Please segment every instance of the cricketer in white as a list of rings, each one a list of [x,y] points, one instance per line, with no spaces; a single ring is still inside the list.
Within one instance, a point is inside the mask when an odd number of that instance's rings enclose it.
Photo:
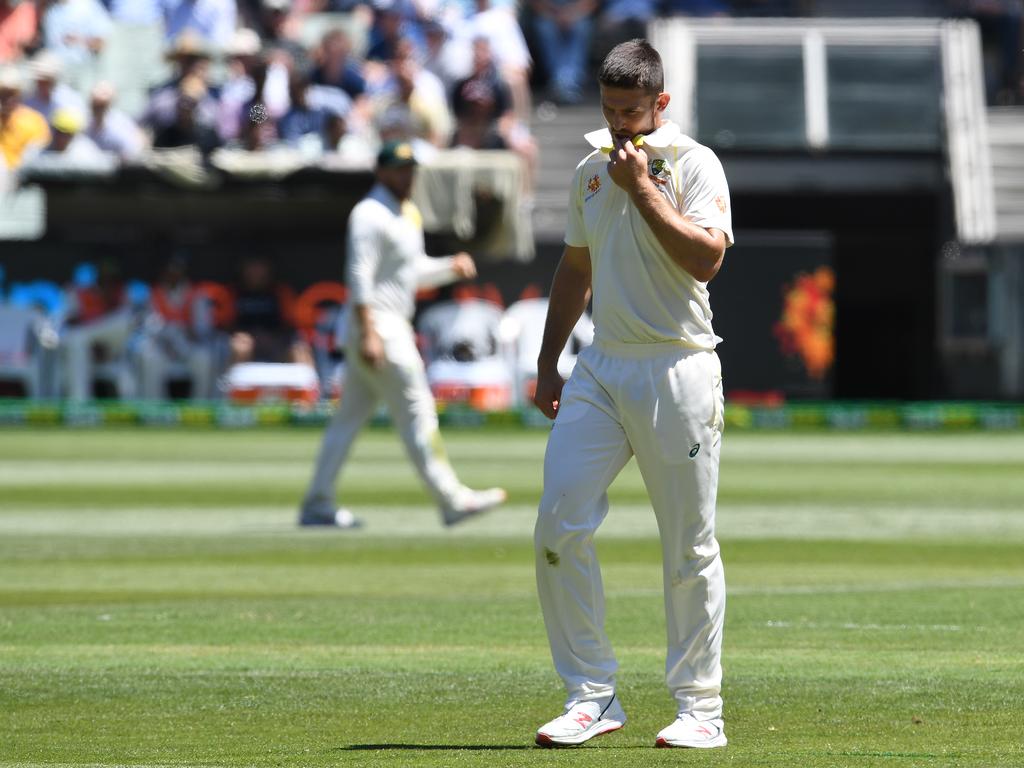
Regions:
[[[535,402],[554,421],[544,463],[544,489],[535,530],[536,568],[539,595],[555,667],[567,689],[565,712],[537,730],[536,743],[545,746],[575,745],[624,725],[626,717],[616,694],[617,662],[605,630],[604,588],[592,536],[609,511],[607,488],[632,456],[636,457],[658,523],[662,545],[667,640],[666,681],[677,705],[678,718],[655,737],[657,746],[723,747],[721,646],[725,601],[724,572],[715,535],[715,513],[723,412],[722,378],[706,284],[717,272],[733,239],[729,192],[721,165],[712,151],[680,133],[679,128],[661,117],[670,97],[664,91],[660,56],[646,41],[634,40],[615,47],[605,60],[598,78],[607,128],[585,136],[595,150],[578,165],[570,193],[566,247],[553,282]],[[557,354],[592,293],[596,342],[581,353],[570,379],[565,383],[556,371]]]
[[[350,291],[348,332],[345,345],[347,368],[341,403],[325,432],[313,477],[301,506],[299,524],[353,527],[361,523],[348,509],[335,507],[337,477],[356,437],[382,397],[401,436],[409,456],[439,508],[445,525],[453,525],[503,503],[507,495],[500,487],[477,491],[462,485],[450,465],[438,430],[438,417],[412,327],[416,290],[476,277],[474,260],[466,252],[443,258],[431,258],[425,253],[421,214],[409,198],[416,164],[409,143],[389,142],[382,147],[377,159],[377,184],[354,208],[348,221],[346,279]]]

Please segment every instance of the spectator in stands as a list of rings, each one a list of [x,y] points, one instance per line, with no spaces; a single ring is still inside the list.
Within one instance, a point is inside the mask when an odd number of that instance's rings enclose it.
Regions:
[[[241,107],[239,119],[240,123],[239,139],[242,147],[250,152],[254,152],[268,148],[276,143],[278,138],[277,121],[266,104],[267,79],[270,67],[266,61],[260,60],[253,65],[250,72],[253,82],[253,97]]]
[[[291,106],[288,112],[279,120],[278,131],[281,140],[293,148],[298,148],[311,155],[319,155],[323,152],[324,135],[328,112],[320,106],[311,104],[308,95],[310,84],[307,76],[299,72],[293,72],[290,84],[290,96]]]
[[[16,169],[32,154],[41,150],[50,143],[50,131],[45,118],[39,113],[21,104],[22,80],[19,71],[9,66],[0,70],[0,153],[9,169]]]
[[[50,121],[51,133],[51,142],[38,159],[45,158],[49,155],[59,155],[62,167],[97,167],[105,165],[102,151],[83,130],[85,126],[84,115],[72,109],[62,108],[55,111]]]
[[[414,31],[414,20],[403,18],[402,0],[377,0],[374,4],[374,23],[370,32],[369,47],[366,54],[367,61],[388,62],[396,58],[397,53],[396,49],[402,39],[412,41],[419,37]]]
[[[513,121],[511,90],[495,68],[489,41],[482,37],[473,41],[473,69],[471,75],[455,84],[452,93],[453,114],[456,120],[456,126],[452,144],[476,149],[508,149],[511,143],[507,135]]]
[[[432,74],[418,64],[416,48],[410,40],[401,40],[395,48],[396,57],[389,63],[382,79],[373,79],[370,83],[375,102],[375,121],[382,140],[410,140],[419,151],[428,151],[430,147],[437,148],[447,146],[451,134],[452,124],[447,95],[443,84]],[[422,163],[424,156],[417,156]],[[390,133],[386,139],[383,132]]]
[[[272,123],[261,123],[246,119],[242,124],[237,137],[225,145],[225,149],[238,149],[253,153],[262,153],[277,146],[277,136]]]
[[[115,154],[121,161],[134,161],[140,157],[145,147],[144,137],[140,128],[126,113],[112,106],[116,98],[116,92],[113,85],[103,80],[94,86],[90,94],[90,120],[86,133],[100,149]]]
[[[34,81],[34,91],[23,100],[26,105],[42,114],[49,120],[58,109],[70,109],[84,114],[85,108],[84,101],[79,93],[68,85],[60,81],[62,66],[60,58],[50,51],[43,49],[29,63],[28,70]]]
[[[532,62],[524,36],[512,8],[505,4],[496,3],[491,0],[475,0],[475,12],[470,15],[466,23],[469,38],[473,40],[483,37],[489,42],[495,65],[509,87],[512,95],[514,110],[518,120],[525,126],[529,124],[531,109],[531,98],[529,80]]]
[[[327,106],[327,119],[324,130],[324,139],[327,164],[354,165],[372,168],[377,150],[375,143],[367,137],[366,132],[350,125],[349,118],[353,111],[343,112],[332,106]]]
[[[313,366],[312,353],[307,344],[299,339],[292,322],[294,295],[289,287],[275,280],[270,260],[264,257],[250,257],[241,264],[240,281],[235,293],[235,321],[231,344],[232,362],[300,362]]]
[[[436,20],[430,20],[424,25],[425,49],[422,67],[437,78],[449,93],[456,83],[469,75],[471,71],[471,55],[466,46],[462,35],[450,35],[442,23]]]
[[[57,0],[48,6],[43,21],[45,46],[59,56],[67,73],[74,79],[75,75],[89,69],[103,49],[112,29],[110,16],[99,0]]]
[[[345,32],[339,29],[334,29],[325,33],[315,55],[318,62],[309,75],[312,83],[343,89],[353,100],[359,99],[366,91],[366,82],[359,65],[351,56],[351,44]]]
[[[539,50],[550,76],[550,95],[558,103],[577,104],[581,99],[594,16],[597,6],[597,0],[530,0],[534,16],[534,29],[539,45]]]
[[[165,33],[167,41],[176,41],[184,32],[190,32],[202,39],[208,47],[218,50],[224,50],[231,41],[236,25],[237,9],[235,0],[162,0],[164,17]]]
[[[56,111],[51,118],[51,141],[45,150],[26,160],[22,168],[23,172],[46,170],[66,175],[70,172],[84,172],[92,174],[110,173],[117,166],[117,160],[114,156],[104,152],[86,135],[82,133],[85,124],[83,114],[73,109],[63,108]]]
[[[264,48],[270,52],[278,52],[283,55],[279,58],[291,68],[306,70],[309,66],[309,55],[305,47],[299,41],[299,19],[293,12],[291,0],[261,0],[260,25],[257,29],[262,39]]]
[[[261,42],[257,33],[253,29],[243,28],[235,32],[226,50],[227,62],[227,75],[222,85],[217,111],[217,129],[222,141],[227,142],[238,137],[245,118],[242,108],[251,103],[255,95],[255,84],[251,75],[252,70],[259,62]]]
[[[176,121],[177,116],[181,82],[188,78],[198,79],[207,90],[207,95],[199,105],[198,110],[203,121],[216,121],[217,101],[209,91],[210,54],[199,37],[194,32],[185,32],[176,39],[174,46],[167,54],[167,58],[172,64],[174,71],[170,79],[153,89],[140,122],[155,132],[165,129]]]
[[[63,331],[61,341],[65,358],[69,400],[80,402],[89,399],[92,393],[94,366],[96,360],[116,360],[123,356],[129,340],[137,327],[137,318],[131,307],[117,264],[111,261],[104,261],[101,265],[98,275],[83,276],[85,269],[79,268],[75,283],[68,291],[68,322]],[[131,384],[119,388],[133,390],[134,382],[126,368],[122,381]]]
[[[645,37],[648,24],[658,15],[660,0],[609,0],[602,7],[595,32],[594,50],[598,57],[603,58],[615,45],[632,39]],[[677,0],[666,0],[665,14],[672,13],[667,7]]]
[[[0,65],[20,60],[35,41],[38,33],[38,15],[35,0],[0,0]]]
[[[207,154],[221,144],[215,128],[212,111],[200,109],[209,96],[205,83],[197,76],[189,76],[182,81],[178,89],[174,122],[157,129],[154,133],[153,144],[154,148],[172,148],[192,145],[198,147],[201,153]]]
[[[188,278],[187,265],[184,256],[176,255],[168,261],[150,295],[150,312],[135,350],[138,365],[141,396],[148,399],[160,399],[167,396],[167,384],[174,367],[182,368],[191,383],[190,396],[196,399],[211,399],[214,395],[215,361],[213,341],[214,330],[211,308],[205,296],[192,285]]]

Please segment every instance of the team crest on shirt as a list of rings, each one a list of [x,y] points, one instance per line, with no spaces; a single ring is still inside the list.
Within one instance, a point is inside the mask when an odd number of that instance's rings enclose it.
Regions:
[[[663,185],[668,183],[670,176],[670,170],[669,165],[666,160],[659,158],[649,160],[648,167],[650,177],[657,183]]]
[[[601,180],[599,174],[596,174],[590,178],[587,183],[587,188],[590,194],[586,196],[585,201],[588,201],[597,194],[601,187]]]
[[[715,202],[720,212],[724,214],[727,209],[727,202],[724,196],[719,195],[715,198]]]

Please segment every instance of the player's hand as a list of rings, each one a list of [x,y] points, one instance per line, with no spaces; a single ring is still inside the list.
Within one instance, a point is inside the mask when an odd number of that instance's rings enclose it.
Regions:
[[[473,280],[477,275],[476,265],[470,254],[463,252],[459,252],[452,257],[451,267],[453,272],[458,279],[467,280]]]
[[[363,332],[359,350],[361,358],[371,367],[377,369],[383,366],[385,359],[384,347],[383,342],[376,330],[371,329]]]
[[[559,407],[561,396],[565,381],[558,372],[556,367],[541,367],[538,372],[537,384],[534,399],[535,406],[546,416],[550,419],[555,419]]]
[[[622,141],[615,138],[615,146],[609,154],[608,171],[609,175],[616,184],[628,192],[632,192],[640,186],[648,175],[648,156],[644,150],[635,146],[632,141]]]

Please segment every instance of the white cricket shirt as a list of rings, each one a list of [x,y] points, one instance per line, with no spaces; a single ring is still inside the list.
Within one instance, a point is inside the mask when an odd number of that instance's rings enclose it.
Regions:
[[[420,288],[430,288],[450,283],[457,278],[451,267],[452,257],[431,258],[425,252],[422,219],[418,210],[411,201],[399,202],[387,188],[378,183],[353,209],[348,222],[347,240],[346,282],[349,289],[351,305],[368,305],[373,310],[399,316],[409,321],[415,312],[415,293]]]
[[[577,166],[570,195],[566,245],[589,248],[592,266],[593,314],[596,341],[639,344],[678,341],[685,347],[712,350],[721,339],[714,334],[707,286],[674,263],[626,192],[613,182],[607,171],[608,153],[601,150],[614,144],[609,130],[605,129],[586,134],[585,139],[596,149]],[[659,190],[677,210],[699,227],[721,229],[726,235],[727,247],[733,244],[730,195],[724,172],[715,152],[681,133],[677,125],[669,121],[644,138],[642,148],[649,157],[649,172]]]

